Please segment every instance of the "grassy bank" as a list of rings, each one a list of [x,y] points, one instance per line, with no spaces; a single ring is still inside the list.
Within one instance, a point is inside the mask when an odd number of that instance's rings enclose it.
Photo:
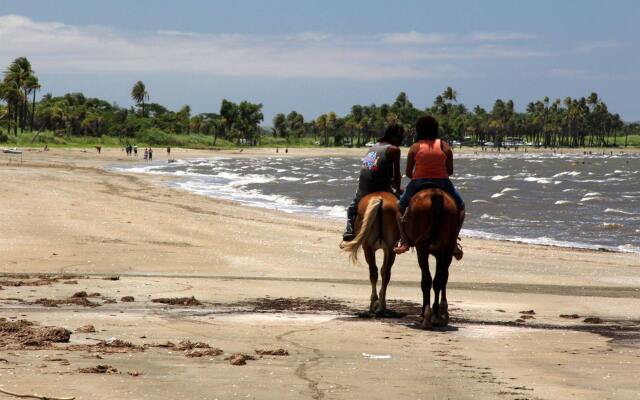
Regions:
[[[167,146],[200,149],[213,148],[232,148],[249,146],[245,144],[240,144],[220,138],[216,140],[214,146],[214,139],[211,135],[195,134],[170,134],[157,129],[149,129],[141,132],[132,137],[119,137],[103,135],[99,137],[91,136],[75,136],[55,134],[54,132],[48,131],[38,133],[34,132],[27,132],[19,133],[17,137],[13,135],[8,135],[4,132],[0,133],[0,147],[40,147],[46,144],[50,147],[93,147],[99,145],[105,147],[122,147],[128,144],[136,145],[140,147],[148,147],[152,146],[161,147]],[[257,147],[289,147],[293,148],[312,147],[322,147],[314,137],[293,138],[289,139],[266,136],[262,136]],[[640,135],[631,135],[628,139],[628,147],[640,148]],[[611,148],[624,148],[625,137],[617,139],[617,146]]]

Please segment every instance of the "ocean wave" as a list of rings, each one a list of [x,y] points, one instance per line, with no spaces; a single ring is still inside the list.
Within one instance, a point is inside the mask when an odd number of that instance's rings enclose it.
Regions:
[[[555,178],[563,176],[577,176],[581,174],[580,172],[576,171],[566,171],[562,172],[552,175],[552,178]]]
[[[603,250],[615,252],[636,253],[640,253],[640,247],[631,244],[627,244],[616,246],[607,246],[559,240],[544,236],[535,238],[516,236],[512,236],[487,232],[478,230],[466,229],[463,228],[461,232],[463,236],[468,237],[492,240],[514,242],[519,243],[557,247],[593,250]]]
[[[611,208],[608,208],[603,211],[606,213],[611,213],[627,215],[636,215],[632,212],[628,212],[623,210]]]
[[[624,225],[619,223],[610,223],[604,222],[599,226],[603,229],[608,230],[618,230],[624,228]]]

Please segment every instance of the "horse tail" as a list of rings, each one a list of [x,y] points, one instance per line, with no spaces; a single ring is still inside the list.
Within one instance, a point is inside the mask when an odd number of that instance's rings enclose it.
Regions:
[[[442,193],[439,191],[435,191],[431,196],[432,207],[431,208],[431,222],[430,243],[436,246],[438,238],[437,235],[441,223],[442,215],[444,207],[444,201]]]
[[[383,201],[382,197],[379,196],[370,198],[363,217],[361,225],[356,236],[352,241],[343,243],[340,249],[349,254],[350,261],[354,264],[357,262],[357,256],[359,248],[364,244],[372,231],[382,205]]]
[[[443,208],[444,210],[444,201],[442,193],[439,191],[433,191],[430,196],[431,202],[429,219],[430,225],[430,229],[424,232],[414,241],[416,245],[420,243],[432,245],[436,245],[438,239],[437,234],[441,223]]]

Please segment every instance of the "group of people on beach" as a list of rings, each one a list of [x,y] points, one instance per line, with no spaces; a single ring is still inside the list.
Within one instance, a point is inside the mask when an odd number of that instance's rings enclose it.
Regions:
[[[129,156],[133,156],[137,157],[138,155],[138,149],[137,145],[135,145],[127,144],[124,149],[128,157]],[[146,146],[143,152],[143,159],[146,161],[152,161],[153,157],[153,151],[152,147],[146,148]]]
[[[458,208],[459,220],[458,235],[462,226],[465,215],[465,204],[449,178],[453,173],[453,152],[450,145],[439,138],[439,125],[436,119],[430,116],[422,116],[416,123],[416,140],[409,150],[405,174],[411,180],[405,189],[401,188],[400,155],[400,146],[404,139],[404,128],[399,125],[390,125],[376,144],[369,149],[362,161],[357,191],[347,211],[347,224],[342,238],[346,242],[354,240],[355,236],[354,226],[359,202],[365,195],[375,192],[384,191],[394,193],[399,199],[398,204],[400,213],[404,218],[411,199],[425,184],[432,184],[451,195],[455,201]],[[405,253],[410,248],[401,224],[401,239],[394,250],[397,254]],[[462,258],[463,252],[458,242],[453,254],[456,259]]]

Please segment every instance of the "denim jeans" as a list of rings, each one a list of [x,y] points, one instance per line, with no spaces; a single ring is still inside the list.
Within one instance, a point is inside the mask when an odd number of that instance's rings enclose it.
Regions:
[[[450,194],[454,199],[459,209],[464,209],[465,205],[459,193],[455,188],[449,178],[421,178],[411,180],[400,198],[399,203],[400,212],[403,213],[408,206],[411,199],[419,189],[422,184],[427,183],[432,183],[436,185],[441,189]]]

